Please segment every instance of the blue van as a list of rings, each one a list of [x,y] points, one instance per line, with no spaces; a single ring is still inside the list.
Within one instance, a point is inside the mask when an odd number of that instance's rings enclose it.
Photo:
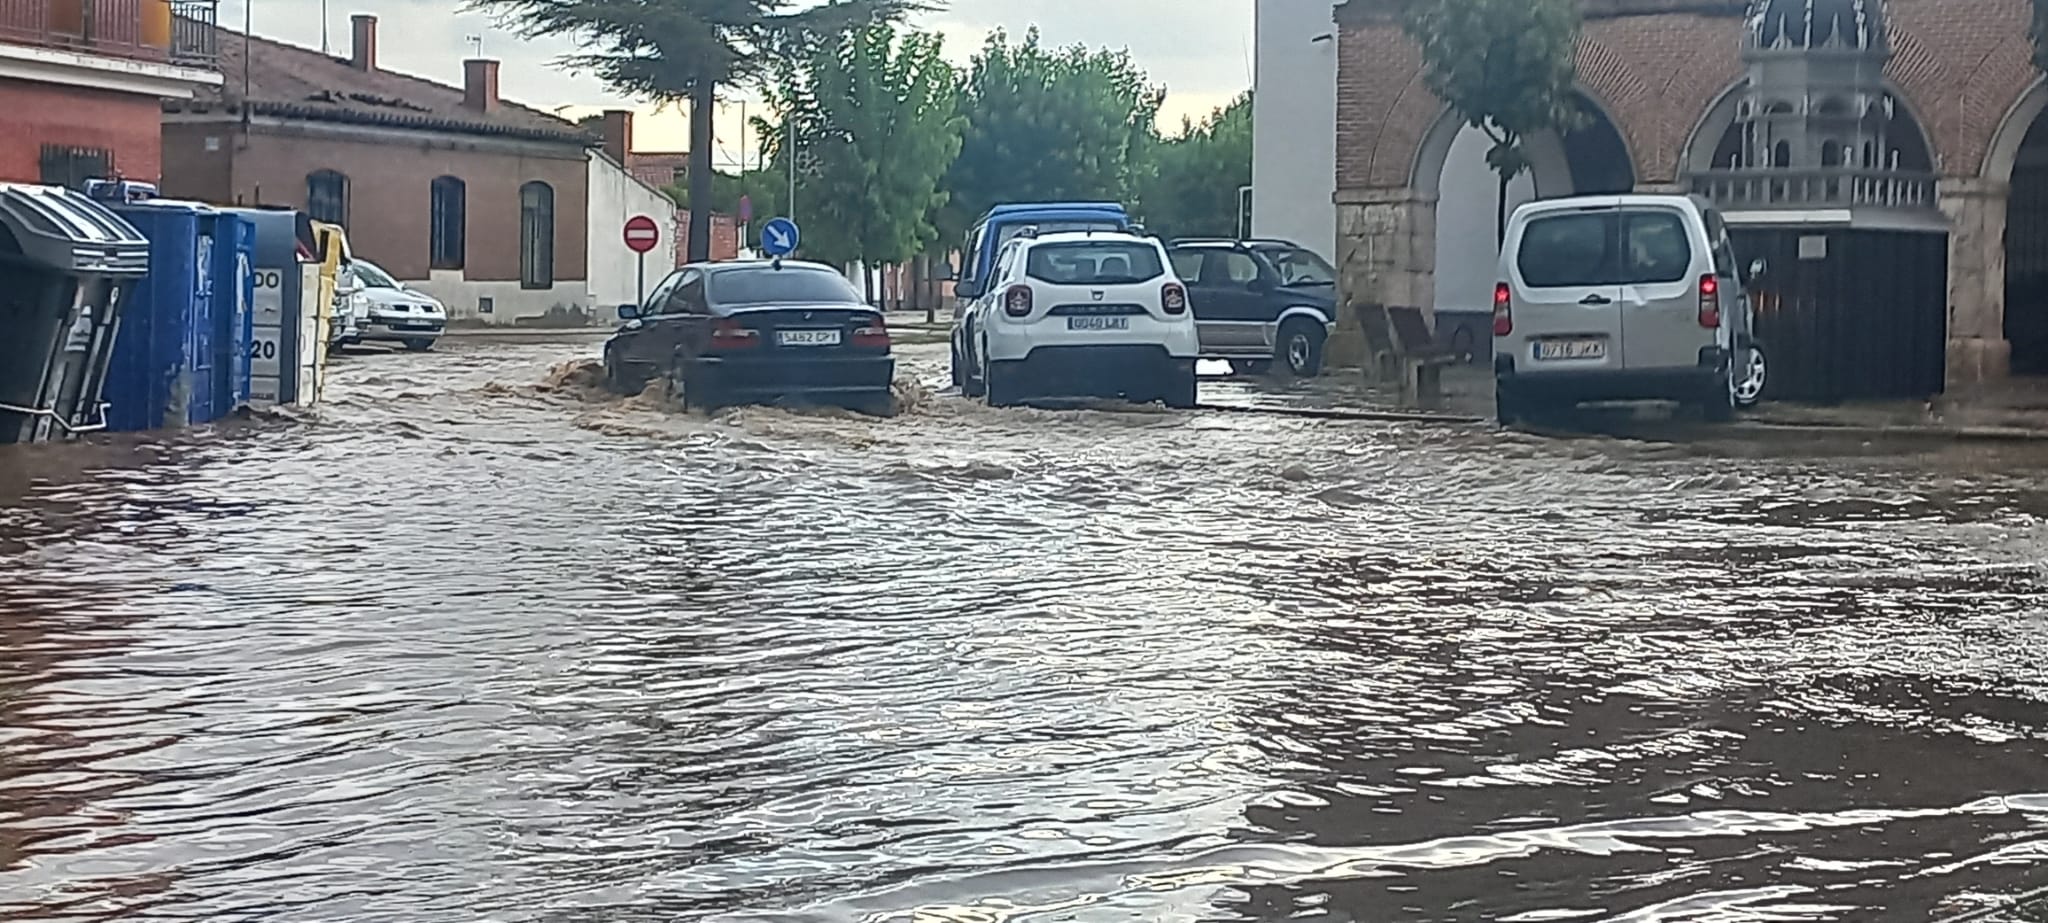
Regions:
[[[1030,227],[1044,233],[1067,231],[1127,231],[1136,228],[1123,206],[1113,202],[1075,202],[1071,203],[1023,203],[998,205],[990,209],[968,233],[962,247],[962,262],[955,287],[955,317],[959,314],[961,305],[981,296],[988,279],[987,269],[1002,246]]]

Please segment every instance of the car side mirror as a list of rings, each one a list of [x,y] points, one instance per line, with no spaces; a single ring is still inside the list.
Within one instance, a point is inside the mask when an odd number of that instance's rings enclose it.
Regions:
[[[1762,258],[1757,258],[1752,261],[1749,266],[1749,275],[1752,280],[1763,278],[1768,272],[1768,264],[1766,260]]]
[[[950,262],[941,262],[935,270],[934,281],[943,282],[952,282],[957,280],[957,276]]]
[[[620,320],[633,320],[638,319],[641,315],[639,306],[632,304],[620,304],[617,309],[617,314]]]
[[[979,295],[975,290],[972,282],[965,280],[955,281],[953,288],[953,293],[956,298],[967,299],[975,298]]]

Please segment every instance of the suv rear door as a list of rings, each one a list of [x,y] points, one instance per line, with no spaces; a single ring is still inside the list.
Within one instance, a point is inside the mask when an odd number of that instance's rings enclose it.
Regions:
[[[1512,332],[1504,347],[1513,350],[1518,369],[1539,374],[1548,371],[1589,371],[1622,368],[1623,329],[1620,286],[1615,283],[1620,219],[1615,207],[1602,205],[1565,210],[1539,211],[1518,228],[1509,243],[1514,258],[1511,287]]]
[[[1617,279],[1621,282],[1624,368],[1643,370],[1698,367],[1701,348],[1715,344],[1715,330],[1699,326],[1701,277],[1712,269],[1700,260],[1692,215],[1675,207],[1643,206],[1627,208],[1618,213],[1621,236]],[[1738,289],[1731,277],[1722,293],[1731,303]],[[1732,258],[1727,270],[1733,276]]]
[[[1265,296],[1272,283],[1258,261],[1249,251],[1236,247],[1211,246],[1189,248],[1202,255],[1199,274],[1188,283],[1190,304],[1198,324],[1199,338],[1204,352],[1239,353],[1263,353],[1271,348],[1270,323],[1275,315]]]

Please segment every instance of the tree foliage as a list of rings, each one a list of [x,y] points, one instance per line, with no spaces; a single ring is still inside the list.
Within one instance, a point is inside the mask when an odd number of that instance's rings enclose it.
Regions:
[[[1580,19],[1576,0],[1407,0],[1402,16],[1403,30],[1422,48],[1426,85],[1471,127],[1484,132],[1492,143],[1486,161],[1498,173],[1503,194],[1510,179],[1529,168],[1521,143],[1528,135],[1545,130],[1568,131],[1580,116],[1575,101],[1575,46]]]
[[[1034,28],[1016,45],[1003,32],[994,33],[973,59],[961,87],[967,120],[961,152],[944,181],[953,198],[936,220],[949,243],[988,207],[1002,201],[1133,200],[1146,177],[1145,153],[1155,134],[1154,122],[1163,97],[1124,52],[1071,47],[1055,50],[1043,47]]]
[[[688,101],[691,121],[690,199],[704,201],[713,199],[713,120],[717,91],[722,87],[760,83],[776,62],[796,57],[842,33],[877,22],[891,21],[929,6],[921,0],[828,0],[820,5],[792,0],[468,0],[471,7],[494,15],[502,23],[525,37],[566,36],[576,43],[578,51],[565,57],[567,67],[594,74],[620,93],[666,103]],[[708,257],[710,210],[693,208],[690,234],[691,260]]]
[[[930,216],[948,200],[940,182],[960,152],[963,120],[959,115],[955,72],[943,58],[938,35],[914,32],[902,33],[885,24],[852,31],[818,51],[800,88],[791,98],[799,145],[808,155],[800,166],[811,230],[805,237],[807,255],[830,262],[890,263],[907,260],[938,240]]]
[[[1163,236],[1234,236],[1239,229],[1240,187],[1251,183],[1252,133],[1251,96],[1248,91],[1198,123],[1185,119],[1179,134],[1151,145],[1146,159],[1149,163],[1139,197],[1145,226]]]

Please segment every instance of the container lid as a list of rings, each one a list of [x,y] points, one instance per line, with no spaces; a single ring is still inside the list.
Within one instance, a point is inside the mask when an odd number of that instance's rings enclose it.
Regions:
[[[0,182],[0,225],[10,232],[26,258],[67,273],[139,276],[147,272],[149,243],[135,227],[97,201],[63,187]]]

